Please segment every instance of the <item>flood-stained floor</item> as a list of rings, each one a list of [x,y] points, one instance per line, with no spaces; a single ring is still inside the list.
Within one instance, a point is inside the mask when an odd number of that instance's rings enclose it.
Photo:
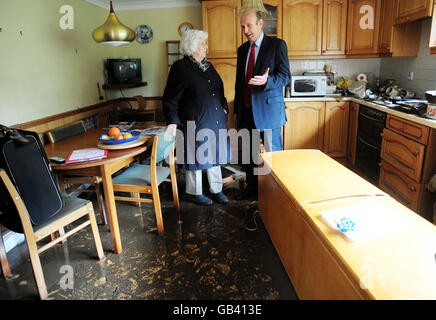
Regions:
[[[277,254],[259,217],[256,218],[257,231],[248,231],[245,226],[255,227],[252,217],[257,208],[257,201],[232,201],[227,205],[215,205],[211,207],[200,207],[184,201],[181,191],[181,207],[179,211],[174,208],[169,190],[162,190],[162,209],[164,217],[165,233],[162,237],[157,235],[153,206],[145,203],[141,209],[130,203],[116,201],[123,247],[123,253],[113,254],[109,226],[98,226],[106,256],[104,261],[98,262],[92,239],[90,229],[86,228],[68,239],[67,243],[57,245],[40,255],[50,299],[60,300],[67,299],[276,299],[296,299],[296,295]],[[25,244],[21,244],[8,253],[13,275],[13,280],[6,280],[0,275],[0,299],[38,299],[31,267]],[[233,200],[239,192],[238,186],[234,185],[224,191]]]

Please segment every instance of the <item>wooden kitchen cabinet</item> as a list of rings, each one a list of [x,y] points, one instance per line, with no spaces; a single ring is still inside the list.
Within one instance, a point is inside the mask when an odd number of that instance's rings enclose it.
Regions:
[[[366,56],[370,57],[375,56],[378,52],[379,31],[380,25],[381,0],[350,0],[348,10],[347,42],[346,52],[347,56]],[[369,10],[362,10],[366,8]]]
[[[387,128],[400,134],[421,144],[427,145],[429,140],[430,128],[417,123],[400,118],[392,115],[387,115],[386,128]]]
[[[418,56],[420,47],[421,33],[421,21],[417,21],[396,25],[394,25],[395,12],[397,1],[395,0],[383,0],[381,6],[381,18],[379,40],[379,48],[378,52],[383,56],[402,57]]]
[[[379,183],[381,188],[386,192],[431,222],[433,218],[433,205],[435,202],[435,195],[426,189],[425,185],[436,172],[436,129],[432,129],[423,125],[388,114],[386,122],[386,127],[382,135],[383,137],[381,155],[381,171]]]
[[[237,59],[211,59],[209,60],[216,70],[222,79],[224,87],[224,93],[226,97],[229,109],[228,116],[227,124],[229,129],[237,127],[234,121],[234,107],[235,85],[237,63]]]
[[[411,179],[397,170],[386,162],[382,160],[380,171],[379,185],[381,189],[390,194],[397,200],[404,204],[406,206],[415,211],[419,210],[418,209],[418,205],[420,185],[415,181]]]
[[[275,37],[282,38],[282,21],[283,17],[282,12],[282,0],[264,0],[263,2],[265,9],[269,12],[264,18],[264,32],[269,36]],[[245,42],[246,40],[244,35]]]
[[[381,19],[382,23],[380,24],[379,47],[379,53],[391,53],[392,49],[393,31],[394,17],[396,5],[396,0],[384,0],[381,4]]]
[[[322,33],[323,9],[323,0],[283,0],[283,40],[287,42],[289,56],[312,56],[321,55]]]
[[[354,166],[356,162],[356,152],[357,142],[358,130],[359,108],[359,104],[352,102],[350,103],[349,122],[348,140],[347,155],[347,160],[353,164]]]
[[[322,150],[324,141],[325,106],[325,102],[287,102],[286,107],[287,122],[284,127],[283,140],[284,148],[285,150],[298,149],[315,149]]]
[[[283,39],[287,42],[288,50],[288,54],[290,58],[295,58],[311,56],[322,56],[345,55],[346,32],[347,10],[348,0],[283,0]]]
[[[409,22],[429,17],[431,17],[433,12],[433,6],[434,0],[397,0],[396,8],[395,12],[396,14],[394,24],[400,24]]]
[[[417,182],[421,180],[422,167],[425,151],[425,146],[402,136],[388,129],[385,129],[382,134],[383,140],[382,139],[381,157],[382,159],[410,178]]]
[[[323,102],[310,101],[306,102],[290,102],[286,103],[286,109],[287,121],[283,131],[283,142],[285,150],[300,149],[315,149],[320,150],[332,157],[347,157],[347,151],[349,114],[349,102]]]
[[[242,43],[242,35],[238,13],[241,7],[241,3],[240,0],[225,0],[220,1],[202,1],[202,14],[203,30],[209,32],[208,45],[209,49],[208,58],[237,58],[237,49]]]
[[[344,55],[345,53],[347,23],[348,0],[324,0],[323,5],[323,21],[322,44],[322,55]]]
[[[324,145],[323,152],[332,157],[347,157],[348,128],[349,124],[349,102],[326,102],[324,140]]]

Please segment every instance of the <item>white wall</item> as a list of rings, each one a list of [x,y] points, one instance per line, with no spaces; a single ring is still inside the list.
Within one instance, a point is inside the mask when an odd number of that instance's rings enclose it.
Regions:
[[[380,72],[382,79],[390,78],[395,79],[400,87],[407,88],[414,90],[422,98],[427,90],[436,90],[436,55],[431,55],[429,47],[428,48],[431,23],[431,19],[425,19],[422,23],[422,29],[420,49],[418,57],[404,58],[385,58],[381,59],[381,65]],[[407,79],[408,72],[414,72],[414,80],[411,81]]]

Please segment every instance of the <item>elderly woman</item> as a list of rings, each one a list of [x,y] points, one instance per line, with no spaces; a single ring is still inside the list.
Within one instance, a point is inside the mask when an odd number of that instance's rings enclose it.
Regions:
[[[183,34],[180,44],[180,49],[184,57],[173,64],[170,70],[163,98],[163,110],[169,129],[174,131],[177,125],[183,134],[183,156],[179,157],[180,149],[177,153],[177,162],[183,161],[183,166],[186,172],[186,199],[200,205],[212,205],[213,201],[202,192],[202,171],[206,170],[209,183],[210,196],[215,202],[224,204],[230,202],[222,192],[222,178],[220,165],[229,163],[230,151],[227,139],[227,120],[228,106],[225,98],[222,80],[214,68],[205,57],[208,48],[207,43],[208,33],[200,30],[189,30]]]

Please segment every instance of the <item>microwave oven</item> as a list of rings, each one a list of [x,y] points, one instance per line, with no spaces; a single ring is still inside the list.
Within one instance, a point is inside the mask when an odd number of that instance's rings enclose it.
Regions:
[[[327,76],[292,76],[290,85],[291,89],[291,96],[295,97],[308,96],[325,96],[327,91]]]

